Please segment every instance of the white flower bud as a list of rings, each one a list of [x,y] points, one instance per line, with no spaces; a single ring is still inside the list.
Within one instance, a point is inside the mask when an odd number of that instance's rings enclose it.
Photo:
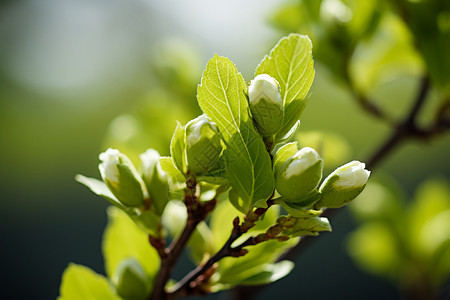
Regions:
[[[251,82],[248,91],[250,109],[257,128],[260,133],[263,137],[274,135],[280,130],[283,122],[283,104],[280,93],[279,83],[272,77],[266,74],[259,74]]]
[[[186,126],[186,157],[189,171],[196,175],[201,175],[207,173],[216,163],[222,151],[221,139],[217,128],[214,122],[212,122],[206,115],[202,115],[197,118],[189,122]]]
[[[370,171],[365,169],[365,164],[358,161],[353,161],[338,168],[327,177],[320,187],[320,191],[322,195],[321,199],[316,203],[316,207],[321,207],[336,208],[344,206],[358,196],[364,188],[370,175]]]
[[[358,161],[353,161],[338,168],[335,172],[339,177],[334,183],[334,186],[343,189],[352,189],[360,187],[366,184],[367,180],[370,175],[370,171],[365,169],[365,164]]]
[[[98,156],[101,161],[99,165],[99,169],[103,180],[114,195],[122,204],[131,207],[138,207],[142,205],[145,198],[146,190],[143,182],[139,174],[130,160],[126,156],[116,149],[109,149]]]
[[[305,202],[316,197],[308,197],[317,187],[322,177],[323,164],[323,160],[313,148],[305,147],[289,158],[286,161],[277,172],[275,175],[276,179],[276,188],[277,190],[286,202],[292,202],[310,204]]]
[[[100,172],[102,176],[103,179],[108,178],[108,179],[111,183],[112,184],[118,185],[119,183],[119,172],[116,165],[120,163],[120,151],[116,149],[109,148],[104,152],[99,155],[99,159],[103,162],[99,165]]]

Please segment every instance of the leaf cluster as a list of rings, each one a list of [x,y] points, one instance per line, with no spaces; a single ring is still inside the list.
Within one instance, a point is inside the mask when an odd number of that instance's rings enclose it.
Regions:
[[[100,167],[103,181],[78,175],[77,180],[113,204],[108,210],[109,220],[104,237],[103,249],[107,277],[95,274],[81,266],[70,265],[64,274],[61,289],[61,299],[72,299],[83,293],[90,298],[101,292],[104,299],[171,299],[188,295],[199,295],[218,291],[238,285],[256,285],[269,283],[288,275],[294,264],[288,261],[276,262],[282,253],[296,245],[300,236],[315,235],[332,229],[326,217],[320,217],[325,205],[321,204],[322,191],[342,192],[330,186],[340,178],[336,171],[319,187],[323,170],[323,161],[313,149],[298,149],[298,145],[289,141],[296,135],[314,77],[311,40],[305,35],[292,34],[280,40],[255,70],[255,76],[265,73],[277,82],[282,103],[281,126],[273,135],[267,136],[258,130],[252,112],[264,112],[264,107],[251,111],[247,90],[248,85],[233,63],[227,58],[216,55],[208,62],[197,90],[197,101],[204,114],[184,125],[178,124],[172,138],[169,157],[162,157],[154,150],[147,150],[141,157],[143,163],[139,173],[130,162],[126,165],[114,161],[114,153],[128,162],[123,153],[110,149]],[[178,282],[171,279],[173,269],[185,247],[197,267]],[[348,191],[343,191],[344,199],[332,207],[340,207],[353,199],[365,187],[365,181],[355,192],[350,185],[351,197],[347,197]],[[130,206],[126,195],[137,194],[132,186],[139,186],[138,202]],[[273,117],[269,109],[263,118]],[[304,153],[311,155],[304,158],[298,156]],[[115,169],[128,171],[114,173]]]

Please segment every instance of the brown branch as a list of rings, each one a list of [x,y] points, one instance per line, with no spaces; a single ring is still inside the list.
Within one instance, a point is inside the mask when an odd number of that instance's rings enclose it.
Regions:
[[[248,253],[248,250],[242,248],[247,246],[254,245],[263,241],[262,237],[258,236],[255,238],[250,238],[241,244],[232,248],[232,244],[240,237],[254,226],[256,221],[274,204],[273,200],[267,200],[268,208],[258,208],[254,211],[250,211],[244,218],[242,224],[239,224],[239,217],[236,217],[233,221],[233,229],[228,239],[219,251],[214,255],[205,263],[199,266],[190,272],[182,279],[178,283],[172,287],[169,293],[169,299],[177,298],[177,297],[195,294],[198,283],[197,279],[207,273],[220,260],[225,257],[239,257]]]
[[[161,262],[160,268],[155,280],[154,286],[155,288],[149,299],[154,300],[160,300],[167,299],[167,294],[165,290],[165,287],[169,279],[174,267],[187,243],[198,224],[205,219],[209,212],[213,210],[217,202],[216,197],[213,199],[204,203],[198,202],[198,198],[196,195],[197,185],[194,177],[189,177],[186,181],[186,188],[184,192],[184,202],[187,208],[187,219],[186,224],[181,234],[177,238],[173,240],[169,247],[165,248],[165,241],[162,239],[150,236],[149,238],[150,242],[158,252],[160,256]]]
[[[430,88],[430,83],[429,78],[426,76],[422,78],[419,91],[416,98],[410,111],[404,119],[395,129],[388,138],[375,152],[367,162],[367,168],[372,170],[376,166],[378,165],[380,161],[386,157],[396,148],[407,139],[413,137],[418,137],[419,130],[417,123],[417,116],[420,110],[424,103]]]
[[[374,117],[384,121],[391,125],[395,123],[391,116],[389,116],[386,112],[381,109],[381,107],[376,104],[365,95],[362,94],[355,91],[353,92],[354,96],[357,101],[357,102],[362,109]]]

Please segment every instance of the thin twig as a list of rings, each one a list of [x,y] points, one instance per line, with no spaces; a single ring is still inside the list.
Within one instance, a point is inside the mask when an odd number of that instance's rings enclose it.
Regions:
[[[267,208],[259,208],[254,211],[250,211],[245,217],[241,225],[238,216],[233,221],[233,229],[228,239],[220,250],[205,263],[200,265],[189,273],[175,285],[171,289],[169,296],[171,299],[186,295],[192,295],[194,292],[196,280],[201,276],[206,273],[220,260],[225,257],[239,257],[248,253],[248,250],[242,248],[247,246],[254,245],[263,241],[261,238],[250,238],[238,246],[232,247],[232,244],[240,237],[254,226],[256,221],[274,204],[273,200],[268,200],[267,203],[268,204]]]

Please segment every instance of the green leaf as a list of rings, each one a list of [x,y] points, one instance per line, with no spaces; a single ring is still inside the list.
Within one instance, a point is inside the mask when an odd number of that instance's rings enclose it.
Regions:
[[[286,161],[289,158],[293,155],[299,150],[298,147],[297,142],[293,142],[291,143],[285,144],[285,145],[280,148],[279,148],[274,157],[273,162],[273,166],[274,174],[276,174],[281,167]]]
[[[274,264],[266,264],[262,266],[259,272],[239,282],[239,284],[244,285],[257,285],[268,284],[276,281],[284,277],[290,273],[294,267],[294,263],[290,261],[285,260]]]
[[[308,208],[304,208],[306,207],[304,205],[293,202],[285,202],[281,199],[282,200],[278,200],[279,202],[289,215],[290,215],[294,217],[313,217],[318,216],[322,214],[322,210],[316,210]]]
[[[108,280],[104,276],[97,274],[87,267],[71,263],[70,263],[63,273],[62,281],[60,289],[60,295],[57,300],[77,300],[81,299],[88,300],[95,300],[99,299],[106,300],[120,300],[120,297],[116,296]]]
[[[156,251],[150,244],[148,240],[148,235],[133,222],[126,213],[114,207],[109,207],[107,211],[109,219],[108,224],[104,233],[102,248],[105,261],[105,267],[107,275],[111,277],[119,264],[122,260],[129,257],[133,257],[139,261],[145,269],[146,273],[150,278],[154,277],[159,268],[159,257]]]
[[[221,155],[218,160],[215,164],[214,167],[205,174],[204,175],[197,178],[198,181],[203,181],[212,184],[218,185],[222,185],[229,182],[226,178],[226,167],[225,160],[223,155]]]
[[[114,196],[107,186],[103,181],[93,178],[89,178],[82,175],[78,174],[75,178],[76,181],[88,187],[91,191],[107,200],[115,206],[123,210],[127,210],[127,208],[120,203],[118,199]]]
[[[175,130],[172,138],[170,147],[170,151],[173,161],[174,164],[179,171],[184,174],[187,170],[186,171],[185,144],[185,128],[181,124],[177,122],[177,126]]]
[[[179,199],[180,195],[177,194],[176,191],[179,191],[185,188],[185,183],[186,179],[184,175],[179,171],[175,165],[173,160],[172,157],[161,157],[159,160],[162,170],[166,172],[169,176],[170,180],[169,181],[169,195],[171,199]]]
[[[413,77],[422,75],[424,71],[423,62],[414,44],[414,37],[399,17],[393,14],[385,14],[381,19],[379,25],[373,36],[358,43],[354,53],[351,58],[349,65],[350,76],[353,84],[358,91],[366,96],[374,93],[378,87],[387,82],[395,80],[401,77],[409,76]]]
[[[212,284],[211,289],[212,292],[217,292],[223,290],[230,289],[235,286],[240,285],[259,285],[268,284],[276,281],[284,277],[290,273],[294,267],[294,263],[290,261],[282,261],[277,263],[271,264],[265,264],[249,270],[244,270],[243,272],[239,273],[237,277],[232,278],[232,282],[216,282]]]
[[[281,234],[286,235],[292,237],[298,237],[306,235],[310,235],[315,236],[319,235],[319,232],[326,231],[332,231],[329,221],[326,217],[306,217],[282,216],[278,219],[278,223],[284,224],[285,228]]]
[[[301,123],[299,119],[284,135],[277,134],[276,139],[275,138],[274,143],[275,145],[279,145],[283,143],[288,142],[294,138],[298,131]]]
[[[200,107],[217,125],[226,145],[224,152],[226,167],[226,173],[232,187],[243,201],[243,205],[238,208],[245,213],[258,201],[268,199],[273,192],[274,184],[270,158],[263,141],[254,127],[249,115],[248,102],[245,93],[245,83],[243,77],[237,70],[235,65],[227,58],[215,55],[208,63],[199,86],[197,96]]]
[[[292,34],[280,40],[276,46],[272,49],[269,55],[265,57],[256,70],[255,75],[263,74],[267,74],[273,77],[279,82],[280,86],[284,109],[285,109],[283,127],[277,136],[284,136],[298,120],[306,104],[308,92],[312,84],[314,77],[314,71],[312,53],[312,45],[310,40],[307,36],[296,34]]]
[[[422,257],[429,258],[438,249],[450,239],[450,223],[448,218],[450,210],[450,191],[449,182],[444,179],[436,179],[431,179],[420,185],[415,194],[415,199],[410,205],[407,217],[410,225],[409,236],[414,251],[419,253]]]
[[[397,275],[403,262],[403,256],[398,248],[398,242],[391,228],[382,222],[373,221],[365,223],[356,230],[350,234],[347,240],[347,248],[350,255],[360,267],[372,273],[387,277]]]

